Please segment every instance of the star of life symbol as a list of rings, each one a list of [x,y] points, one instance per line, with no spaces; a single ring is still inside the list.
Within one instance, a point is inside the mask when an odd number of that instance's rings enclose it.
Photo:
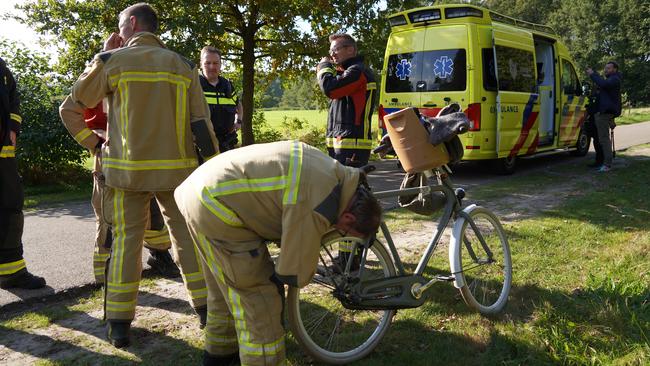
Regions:
[[[411,75],[411,71],[412,63],[405,59],[403,59],[395,66],[397,66],[396,75],[400,80],[404,80]]]
[[[453,61],[446,56],[443,56],[435,60],[434,67],[434,75],[444,79],[452,75],[454,67]]]

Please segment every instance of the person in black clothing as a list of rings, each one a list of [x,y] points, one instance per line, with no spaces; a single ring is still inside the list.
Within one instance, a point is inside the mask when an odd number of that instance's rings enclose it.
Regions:
[[[323,57],[317,67],[317,77],[321,90],[330,100],[326,136],[326,142],[329,154],[333,158],[343,164],[360,167],[367,164],[372,147],[371,126],[371,118],[376,100],[376,86],[374,74],[363,62],[363,57],[357,55],[357,47],[356,42],[349,34],[334,34],[329,37],[330,43],[330,57]]]
[[[241,120],[243,113],[241,102],[239,101],[232,83],[227,79],[221,76],[221,53],[217,48],[210,46],[206,46],[201,51],[201,65],[202,73],[200,76],[200,82],[210,109],[211,119],[214,131],[218,140],[220,153],[233,149],[238,142],[237,137],[237,131],[241,126]]]
[[[586,105],[587,114],[585,122],[585,127],[587,135],[592,138],[593,144],[596,154],[594,163],[588,164],[588,167],[594,168],[598,168],[603,165],[604,158],[603,155],[603,150],[598,138],[598,133],[597,128],[595,122],[595,115],[597,111],[596,100],[596,96],[595,89],[592,89],[591,95],[589,97],[587,107]]]
[[[24,194],[15,158],[15,152],[16,140],[19,134],[22,121],[19,111],[19,97],[14,77],[6,65],[5,61],[0,58],[0,288],[7,289],[14,288],[35,289],[44,287],[46,283],[44,279],[33,275],[27,271],[25,261],[23,257],[23,246],[22,239],[24,220],[22,209],[24,201]]]
[[[621,76],[618,70],[618,64],[610,60],[604,67],[605,80],[590,68],[585,71],[594,83],[598,86],[598,91],[596,96],[594,120],[596,125],[598,140],[603,152],[603,163],[599,168],[598,172],[606,172],[610,170],[613,156],[609,130],[615,126],[614,118],[621,114]]]

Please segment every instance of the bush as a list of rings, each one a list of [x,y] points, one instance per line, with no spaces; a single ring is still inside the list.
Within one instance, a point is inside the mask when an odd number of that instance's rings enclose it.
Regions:
[[[301,120],[297,118],[289,118],[285,116],[282,125],[284,139],[296,139],[315,147],[322,151],[326,151],[325,136],[326,131],[324,127],[320,128],[312,126],[305,119]],[[305,125],[308,128],[305,130]]]
[[[58,111],[58,107],[66,93],[59,78],[53,74],[52,69],[48,63],[49,59],[44,55],[33,52],[15,43],[0,40],[0,52],[16,79],[21,101],[20,111],[23,121],[20,135],[17,144],[17,160],[20,171],[26,182],[32,184],[61,181],[69,181],[77,179],[80,174],[87,174],[83,167],[83,161],[88,156],[88,152],[76,143],[61,123]]]
[[[278,131],[269,126],[265,119],[264,112],[258,109],[253,112],[253,118],[252,127],[253,131],[254,139],[256,143],[265,143],[283,140],[282,134]]]

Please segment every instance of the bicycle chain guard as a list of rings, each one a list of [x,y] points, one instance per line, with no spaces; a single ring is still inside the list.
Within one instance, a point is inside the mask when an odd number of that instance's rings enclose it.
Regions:
[[[426,301],[426,296],[422,296],[415,298],[412,293],[413,286],[422,286],[428,282],[424,277],[416,275],[406,275],[359,282],[357,277],[348,277],[348,284],[342,288],[338,288],[334,290],[333,294],[342,304],[346,309],[357,310],[391,310],[411,308],[416,308],[422,305]]]

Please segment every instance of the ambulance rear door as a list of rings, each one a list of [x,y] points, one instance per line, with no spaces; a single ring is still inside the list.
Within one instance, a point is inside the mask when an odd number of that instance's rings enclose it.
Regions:
[[[423,28],[416,28],[392,33],[389,38],[386,50],[386,61],[383,72],[382,79],[382,90],[380,94],[380,104],[386,114],[388,114],[407,107],[419,107],[421,100],[416,86],[421,77],[422,72],[421,63],[421,51],[424,44],[425,33]]]
[[[524,154],[536,147],[539,107],[536,80],[535,51],[532,33],[512,26],[493,22],[493,52],[497,78],[498,89],[496,101],[497,124],[496,133],[497,158],[513,158],[520,154]]]
[[[421,52],[422,62],[422,75],[416,86],[421,96],[421,105],[425,110],[424,114],[435,114],[439,109],[452,102],[458,102],[463,108],[467,108],[469,97],[468,79],[469,75],[468,68],[471,51],[469,45],[468,24],[452,24],[450,25],[439,25],[426,28],[424,47]]]

